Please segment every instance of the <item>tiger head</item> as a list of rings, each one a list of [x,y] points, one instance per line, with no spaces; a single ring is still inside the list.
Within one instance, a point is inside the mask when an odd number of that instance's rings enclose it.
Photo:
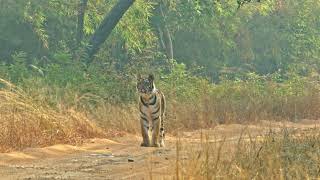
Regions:
[[[152,94],[152,91],[153,93],[155,88],[154,81],[154,77],[151,73],[148,77],[141,77],[141,75],[138,75],[137,78],[137,89],[139,93],[144,94]]]

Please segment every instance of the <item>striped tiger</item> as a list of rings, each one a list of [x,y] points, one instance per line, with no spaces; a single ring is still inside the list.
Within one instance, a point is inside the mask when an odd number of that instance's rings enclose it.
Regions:
[[[139,103],[140,119],[141,131],[143,139],[141,146],[148,147],[150,146],[155,147],[164,147],[164,138],[165,134],[164,129],[164,116],[166,103],[165,101],[165,97],[162,92],[155,87],[154,81],[154,77],[151,73],[148,77],[141,77],[141,75],[138,75],[137,80],[137,89],[139,93]],[[151,143],[149,136],[149,131],[150,129],[152,134]]]

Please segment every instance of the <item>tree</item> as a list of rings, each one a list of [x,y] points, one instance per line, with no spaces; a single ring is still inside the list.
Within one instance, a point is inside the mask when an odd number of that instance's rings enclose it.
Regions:
[[[78,18],[77,35],[77,43],[79,46],[81,42],[83,37],[84,20],[85,13],[87,6],[88,0],[81,0],[79,6],[78,14]]]
[[[158,37],[161,49],[164,50],[166,55],[168,59],[172,59],[174,58],[173,53],[173,49],[172,36],[167,25],[165,12],[164,7],[165,5],[163,1],[160,1],[158,5],[155,9],[154,16],[156,17],[155,24],[155,29],[157,29]]]
[[[104,19],[96,31],[95,31],[90,40],[88,49],[87,50],[88,59],[87,63],[89,64],[93,61],[93,56],[97,53],[101,45],[108,37],[117,24],[125,13],[129,8],[136,1],[134,0],[119,0],[115,6],[113,7],[108,15],[106,15]]]

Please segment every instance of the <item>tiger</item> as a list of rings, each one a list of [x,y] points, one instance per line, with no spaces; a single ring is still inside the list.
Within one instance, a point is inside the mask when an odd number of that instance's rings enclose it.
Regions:
[[[166,106],[166,102],[164,94],[159,90],[155,87],[154,80],[154,74],[150,74],[146,77],[141,77],[141,75],[137,75],[137,88],[139,95],[139,104],[140,118],[141,132],[143,140],[141,144],[142,147],[165,147],[164,140],[165,136],[164,121],[165,110]],[[150,141],[149,134],[150,130],[152,135],[151,142]]]

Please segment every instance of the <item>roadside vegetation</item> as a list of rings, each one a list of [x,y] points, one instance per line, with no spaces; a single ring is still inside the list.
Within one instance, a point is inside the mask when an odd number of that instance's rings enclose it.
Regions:
[[[224,138],[218,142],[212,142],[213,137],[211,137],[207,134],[203,134],[201,146],[192,146],[182,141],[177,141],[177,158],[170,168],[175,167],[175,171],[170,175],[175,179],[316,179],[320,177],[319,164],[319,128],[308,129],[306,132],[295,131],[291,129],[284,128],[279,132],[271,131],[267,134],[258,138],[251,138],[249,133],[244,130],[241,137],[235,141],[228,141]]]
[[[126,0],[127,9],[110,33],[102,33],[105,21],[114,12],[112,7],[118,7],[120,1],[87,1],[73,0],[69,1],[43,0],[25,1],[2,0],[0,9],[0,22],[0,128],[0,151],[4,152],[29,147],[43,146],[58,143],[79,143],[86,138],[115,136],[123,132],[138,133],[139,129],[136,101],[135,75],[153,73],[156,78],[156,86],[164,92],[168,100],[167,117],[167,130],[173,135],[176,129],[189,130],[212,127],[224,123],[257,123],[261,120],[285,121],[298,121],[302,119],[319,119],[320,111],[320,57],[319,22],[320,4],[317,0],[297,1],[293,0],[237,1],[190,1],[178,0],[162,1]],[[280,139],[273,145],[262,151],[276,156],[283,150],[282,145],[288,141]],[[243,177],[252,177],[248,169],[259,161],[248,164],[241,164],[242,160],[236,166],[240,168]],[[242,153],[248,152],[248,156],[241,154],[238,158],[253,160],[246,148]],[[95,38],[107,39],[96,44]],[[292,141],[300,145],[309,142]],[[264,168],[272,167],[267,164],[263,164]],[[270,143],[267,137],[266,143]]]

